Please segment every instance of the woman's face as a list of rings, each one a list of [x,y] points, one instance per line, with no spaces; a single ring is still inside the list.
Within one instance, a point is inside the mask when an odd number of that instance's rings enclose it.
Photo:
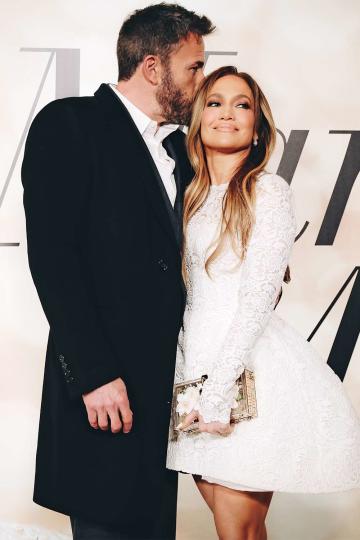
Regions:
[[[205,148],[227,153],[231,153],[249,149],[254,139],[258,138],[254,132],[255,119],[254,108],[254,99],[250,88],[244,80],[232,75],[227,75],[217,80],[210,90],[209,90],[201,120],[201,138]]]

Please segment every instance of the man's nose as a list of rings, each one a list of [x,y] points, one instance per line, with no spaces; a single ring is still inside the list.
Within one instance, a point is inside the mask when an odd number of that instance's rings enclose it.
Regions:
[[[203,71],[201,68],[199,71],[198,69],[196,80],[196,88],[198,87],[200,83],[204,80],[205,76]]]

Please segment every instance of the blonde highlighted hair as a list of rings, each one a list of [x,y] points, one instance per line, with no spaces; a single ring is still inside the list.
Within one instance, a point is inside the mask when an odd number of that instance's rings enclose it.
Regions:
[[[223,77],[231,75],[239,78],[246,82],[252,92],[255,118],[254,131],[257,135],[257,146],[252,145],[246,158],[241,162],[231,178],[223,201],[222,218],[219,236],[214,244],[205,264],[205,268],[208,273],[211,265],[221,253],[225,240],[229,238],[234,251],[238,256],[240,262],[244,259],[254,223],[255,185],[259,176],[265,169],[275,145],[276,135],[276,129],[268,101],[257,83],[248,73],[240,72],[234,66],[225,66],[214,71],[203,80],[195,96],[191,120],[187,137],[187,148],[190,161],[195,172],[194,178],[186,190],[184,202],[184,215],[183,222],[185,243],[187,226],[191,218],[199,209],[204,202],[208,195],[211,183],[206,157],[205,149],[201,139],[201,120],[208,96],[216,81]],[[183,261],[183,273],[186,280],[186,269]],[[284,278],[289,280],[288,268]]]

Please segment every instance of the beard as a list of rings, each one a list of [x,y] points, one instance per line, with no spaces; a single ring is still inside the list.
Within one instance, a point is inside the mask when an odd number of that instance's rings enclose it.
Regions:
[[[183,125],[189,125],[191,117],[193,99],[188,98],[175,83],[170,70],[170,66],[167,66],[160,86],[159,87],[156,94],[156,98],[160,106],[162,115],[165,119],[165,123],[169,123]]]

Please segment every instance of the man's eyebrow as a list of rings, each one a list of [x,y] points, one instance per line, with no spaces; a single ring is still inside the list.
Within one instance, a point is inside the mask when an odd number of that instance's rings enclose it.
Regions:
[[[199,61],[192,62],[190,65],[190,67],[196,66],[200,68],[204,67],[204,61],[198,60]]]

